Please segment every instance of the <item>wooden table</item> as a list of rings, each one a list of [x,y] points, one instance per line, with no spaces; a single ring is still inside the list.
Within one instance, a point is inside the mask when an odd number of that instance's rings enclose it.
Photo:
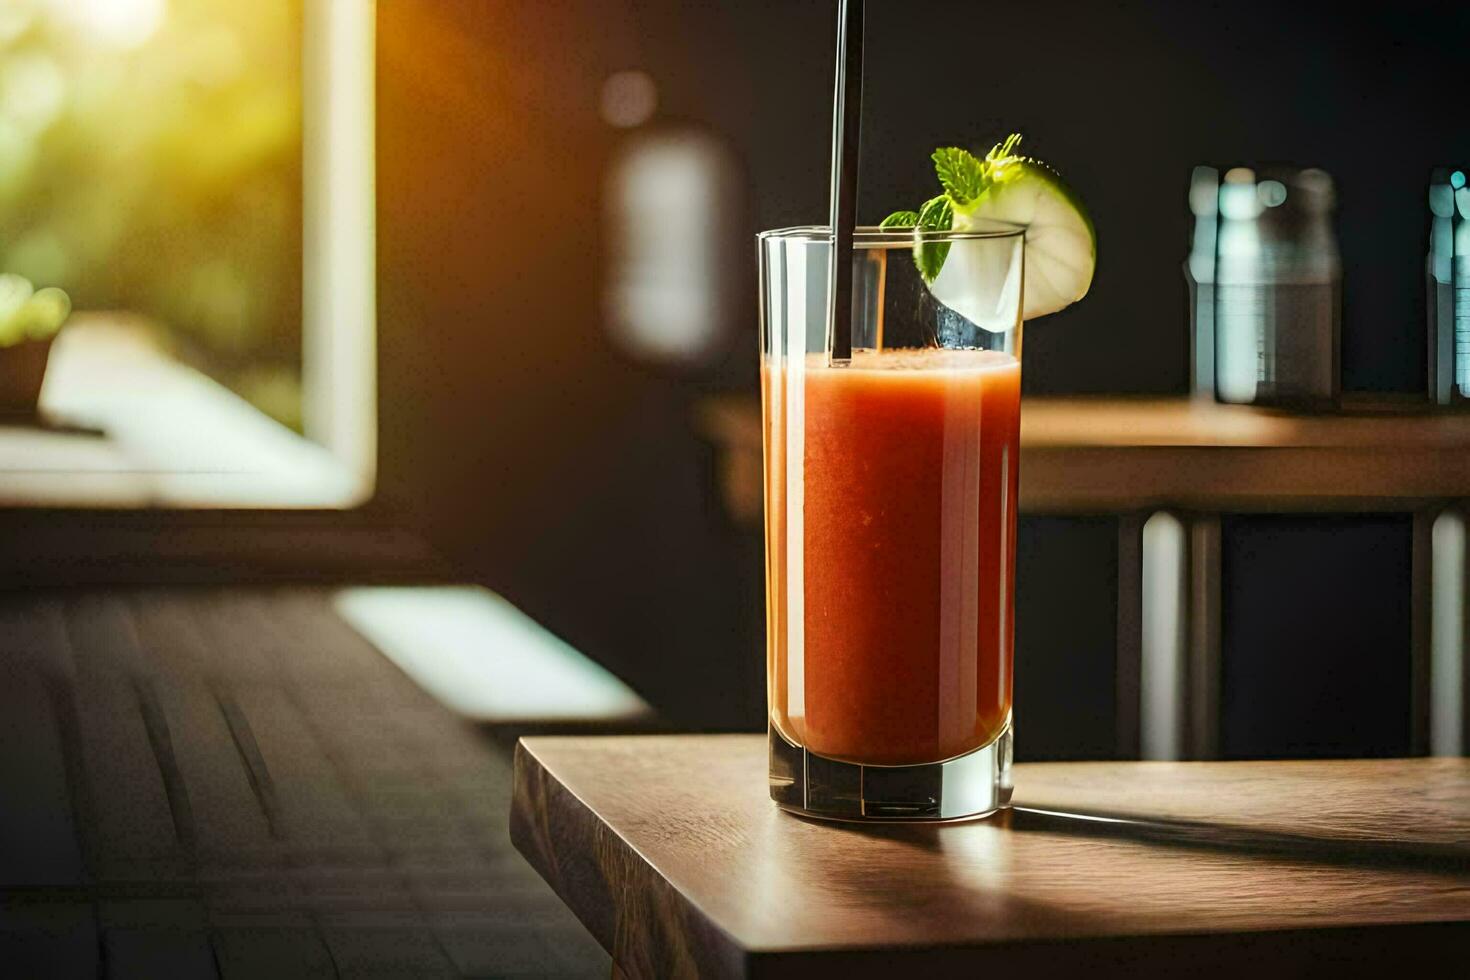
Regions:
[[[1025,513],[1091,513],[1177,509],[1291,512],[1420,509],[1427,502],[1462,498],[1470,493],[1470,412],[1431,411],[1423,402],[1347,397],[1340,413],[1304,415],[1181,397],[1025,397],[1021,417],[1020,506]],[[761,518],[761,420],[759,404],[753,396],[728,395],[709,398],[699,405],[694,424],[718,449],[721,492],[734,519],[754,524]]]
[[[766,797],[763,736],[525,738],[517,748],[511,830],[516,845],[614,958],[614,971],[630,977],[727,976],[1095,976],[1168,970],[1199,975],[1357,975],[1375,967],[1408,977],[1456,975],[1470,937],[1470,759],[1438,759],[1318,762],[1025,764],[1015,767],[1016,809],[996,819],[958,824],[868,826],[818,823],[779,812]]]

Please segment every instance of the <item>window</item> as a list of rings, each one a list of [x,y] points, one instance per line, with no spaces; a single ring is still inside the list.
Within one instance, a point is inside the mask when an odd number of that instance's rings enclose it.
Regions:
[[[359,502],[371,488],[375,456],[373,240],[373,4],[366,0],[20,0],[0,7],[0,271],[68,291],[75,313],[53,348],[42,397],[42,426],[0,428],[0,496],[4,502],[260,506],[343,506]]]

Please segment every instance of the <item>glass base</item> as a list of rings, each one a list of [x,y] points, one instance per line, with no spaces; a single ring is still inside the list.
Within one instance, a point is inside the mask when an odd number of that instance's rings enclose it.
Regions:
[[[871,766],[833,760],[810,752],[790,742],[772,726],[768,726],[770,794],[781,808],[810,817],[852,821],[946,821],[983,816],[1010,805],[1011,794],[1012,730],[1010,720],[989,744],[943,762],[903,766]]]

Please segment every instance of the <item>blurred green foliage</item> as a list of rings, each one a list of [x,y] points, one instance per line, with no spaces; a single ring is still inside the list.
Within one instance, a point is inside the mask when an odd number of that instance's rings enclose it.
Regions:
[[[0,349],[33,340],[48,340],[58,332],[71,310],[70,299],[64,291],[56,287],[46,287],[38,290],[24,277],[11,273],[0,273]]]
[[[170,347],[289,424],[299,427],[301,316],[301,0],[0,0],[0,271],[66,290],[78,310],[122,310],[149,318]]]

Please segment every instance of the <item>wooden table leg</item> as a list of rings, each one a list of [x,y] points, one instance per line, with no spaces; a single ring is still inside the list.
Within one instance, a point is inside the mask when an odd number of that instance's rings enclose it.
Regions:
[[[1150,516],[1143,526],[1140,545],[1139,668],[1139,756],[1144,759],[1167,760],[1218,758],[1219,749],[1220,645],[1220,517],[1211,513],[1182,515],[1162,510]]]
[[[1434,519],[1431,532],[1430,585],[1431,620],[1428,663],[1423,682],[1415,687],[1423,693],[1422,707],[1416,704],[1416,723],[1425,725],[1429,753],[1438,756],[1458,756],[1470,753],[1470,679],[1466,666],[1467,628],[1467,523],[1462,509],[1455,507],[1445,510]]]
[[[1221,650],[1221,522],[1218,514],[1196,514],[1190,519],[1189,574],[1188,678],[1186,715],[1188,720],[1188,758],[1196,760],[1217,759],[1220,752]]]
[[[1189,564],[1187,528],[1180,516],[1168,511],[1159,511],[1148,518],[1141,532],[1140,757],[1146,760],[1176,760],[1186,758],[1186,720]]]
[[[1117,588],[1115,659],[1115,725],[1117,758],[1131,760],[1140,758],[1140,679],[1142,592],[1141,537],[1145,514],[1126,514],[1119,517],[1117,559]]]

